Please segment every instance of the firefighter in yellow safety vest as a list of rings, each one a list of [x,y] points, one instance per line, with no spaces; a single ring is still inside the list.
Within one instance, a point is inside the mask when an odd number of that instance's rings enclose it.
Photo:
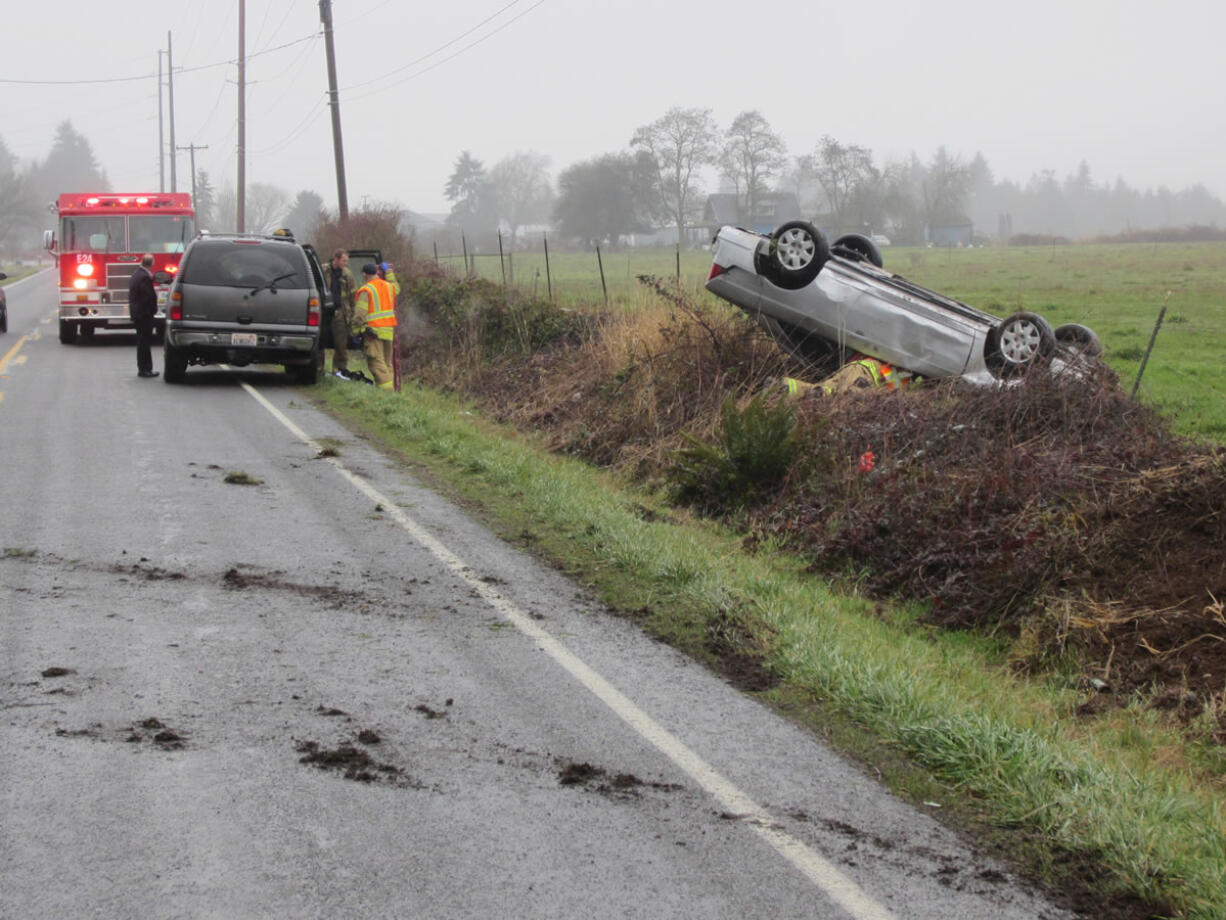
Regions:
[[[789,395],[808,395],[817,391],[826,395],[836,395],[856,389],[881,387],[889,390],[900,389],[921,378],[895,368],[884,362],[868,357],[858,356],[818,384],[813,384],[786,377],[784,381]]]
[[[395,301],[401,288],[390,265],[383,263],[384,278],[379,277],[380,267],[374,263],[368,263],[363,266],[364,283],[355,296],[354,316],[355,325],[362,336],[362,351],[377,387],[390,390],[394,388],[394,345],[396,324]]]

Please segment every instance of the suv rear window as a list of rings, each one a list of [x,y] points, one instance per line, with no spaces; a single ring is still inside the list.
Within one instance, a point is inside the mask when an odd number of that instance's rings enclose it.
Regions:
[[[278,288],[309,289],[306,261],[300,250],[294,246],[277,243],[245,242],[219,242],[193,246],[181,269],[181,282],[190,284],[244,287],[268,285],[275,280]]]

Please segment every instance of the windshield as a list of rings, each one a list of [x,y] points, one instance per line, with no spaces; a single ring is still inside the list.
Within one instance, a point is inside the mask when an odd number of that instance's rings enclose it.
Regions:
[[[97,217],[64,217],[61,238],[61,250],[67,252],[127,253],[126,244],[125,217],[120,216]]]
[[[130,251],[136,253],[181,253],[194,235],[194,222],[191,217],[183,216],[161,215],[157,216],[133,216],[129,218]]]

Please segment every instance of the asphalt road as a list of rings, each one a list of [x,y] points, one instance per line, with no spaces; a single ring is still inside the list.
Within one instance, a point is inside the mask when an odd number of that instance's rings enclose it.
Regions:
[[[598,606],[573,584],[505,544],[303,399],[281,372],[191,368],[182,387],[136,377],[134,337],[113,333],[73,347],[57,342],[53,277],[48,273],[10,288],[10,329],[0,348],[0,918],[834,918],[845,920],[1066,917],[923,813],[896,799],[808,735]]]

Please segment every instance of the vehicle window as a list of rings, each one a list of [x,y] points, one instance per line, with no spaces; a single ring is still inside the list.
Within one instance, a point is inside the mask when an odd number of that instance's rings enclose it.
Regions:
[[[194,246],[181,267],[181,278],[184,283],[225,286],[253,287],[270,284],[276,278],[277,288],[304,289],[309,288],[305,259],[301,251],[292,246],[276,244],[241,243],[216,243]]]
[[[147,253],[181,253],[195,234],[193,218],[185,216],[160,215],[156,216],[134,216],[129,218],[129,229],[132,252]]]
[[[90,217],[65,217],[62,222],[61,249],[67,252],[123,253],[129,251],[126,247],[127,240],[124,216],[102,217],[88,216]]]

